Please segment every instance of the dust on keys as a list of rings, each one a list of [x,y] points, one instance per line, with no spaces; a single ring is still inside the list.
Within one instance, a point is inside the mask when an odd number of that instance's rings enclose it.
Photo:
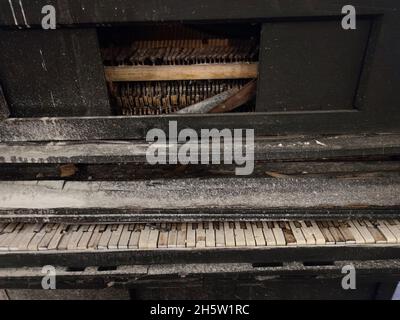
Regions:
[[[202,249],[242,247],[252,248],[292,246],[333,246],[356,245],[393,245],[400,244],[400,221],[395,219],[387,220],[306,221],[258,221],[222,222],[210,221],[204,222],[147,224],[143,223],[119,224],[84,224],[80,225],[50,224],[0,223],[0,251],[51,251],[112,250],[152,250],[185,249],[198,250]]]

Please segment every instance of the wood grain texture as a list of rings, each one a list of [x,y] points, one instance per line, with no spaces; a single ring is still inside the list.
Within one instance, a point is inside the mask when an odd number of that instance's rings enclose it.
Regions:
[[[166,66],[162,65],[158,66],[127,66],[105,67],[105,74],[107,81],[160,81],[183,80],[199,80],[222,79],[233,79],[256,78],[258,71],[258,63],[233,63],[231,64],[215,64],[193,65],[176,65]]]

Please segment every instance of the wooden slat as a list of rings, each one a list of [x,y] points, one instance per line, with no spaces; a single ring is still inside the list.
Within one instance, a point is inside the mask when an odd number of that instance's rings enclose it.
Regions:
[[[258,63],[225,63],[227,64],[177,65],[141,66],[127,66],[105,67],[105,72],[106,80],[111,82],[126,81],[160,81],[183,80],[200,80],[223,79],[234,79],[257,78],[258,70]]]

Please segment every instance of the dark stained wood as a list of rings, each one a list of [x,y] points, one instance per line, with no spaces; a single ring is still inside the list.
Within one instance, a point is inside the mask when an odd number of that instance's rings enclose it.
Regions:
[[[190,6],[183,0],[170,0],[161,6],[157,0],[144,1],[120,0],[54,0],[53,3],[58,13],[57,22],[60,25],[121,23],[134,22],[171,21],[238,19],[250,19],[273,18],[334,16],[341,15],[341,8],[349,3],[345,0],[305,1],[283,1],[278,4],[271,0],[248,0],[245,4],[240,0],[232,0],[228,7],[225,0],[192,0]],[[375,0],[353,0],[352,4],[357,8],[357,14],[379,14],[394,9],[399,2],[391,0],[380,0],[378,4]],[[49,3],[44,0],[23,2],[24,9],[29,27],[37,27],[42,21],[41,7]],[[15,22],[7,0],[0,3],[0,25],[15,26]],[[18,6],[14,4],[18,27],[27,28]]]
[[[359,108],[354,103],[354,98],[357,94],[361,70],[364,66],[364,57],[368,42],[372,22],[369,20],[357,19],[357,29],[349,31],[341,28],[341,19],[333,20],[265,23],[262,28],[261,37],[259,89],[257,99],[257,112],[296,111],[351,109]]]
[[[0,260],[2,268],[11,267],[29,267],[49,265],[66,266],[105,266],[156,264],[225,263],[246,263],[259,264],[291,262],[295,261],[308,262],[318,262],[325,261],[330,262],[347,260],[351,261],[360,260],[400,259],[400,246],[359,246],[347,245],[335,247],[326,246],[312,247],[275,247],[250,250],[246,248],[196,249],[196,254],[190,249],[177,249],[171,248],[167,250],[135,250],[133,255],[132,250],[124,251],[92,251],[44,253],[38,252],[27,253],[13,252],[0,252]]]
[[[334,160],[346,158],[361,159],[372,159],[376,157],[386,158],[400,155],[400,134],[384,134],[382,135],[350,135],[328,136],[295,136],[258,138],[254,139],[254,157],[255,161],[304,160]],[[0,163],[46,163],[63,164],[70,163],[77,164],[84,163],[89,164],[122,163],[147,163],[146,154],[150,144],[144,141],[125,141],[102,141],[92,142],[88,141],[55,142],[0,143]],[[223,142],[221,142],[220,156],[222,161],[224,155]]]
[[[10,114],[9,108],[6,100],[4,94],[1,84],[0,87],[0,121],[6,119]]]
[[[0,40],[2,47],[0,54],[0,76],[12,117],[70,116],[110,115],[111,111],[107,94],[103,68],[98,47],[96,29],[54,30],[49,31],[39,30],[0,30]]]
[[[249,102],[256,94],[257,82],[254,80],[247,84],[236,93],[227,99],[227,100],[215,107],[210,110],[209,113],[222,113],[231,111]]]
[[[154,128],[159,128],[168,133],[169,121],[177,121],[178,130],[189,127],[200,133],[202,129],[210,129],[215,128],[221,130],[225,128],[236,129],[255,129],[255,136],[302,134],[319,134],[370,133],[388,132],[399,133],[400,129],[397,122],[387,121],[379,116],[369,120],[365,115],[361,115],[356,111],[349,111],[335,112],[328,111],[316,113],[305,113],[301,112],[265,114],[244,113],[193,115],[148,116],[110,117],[85,117],[63,118],[22,118],[8,119],[0,123],[0,141],[4,142],[13,141],[51,141],[82,140],[104,140],[145,139],[147,132]],[[397,114],[393,113],[391,118],[397,120]]]

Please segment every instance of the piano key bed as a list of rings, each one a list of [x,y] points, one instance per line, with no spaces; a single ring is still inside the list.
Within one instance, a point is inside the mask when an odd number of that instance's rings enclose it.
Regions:
[[[386,220],[310,221],[304,221],[212,222],[186,223],[166,223],[148,224],[142,223],[120,224],[76,224],[72,225],[64,224],[36,224],[16,223],[0,224],[0,251],[49,251],[110,250],[143,250],[147,249],[160,250],[174,248],[206,249],[244,247],[248,248],[290,246],[311,246],[344,245],[348,244],[359,245],[400,244],[400,221],[396,219]]]
[[[371,220],[359,219],[351,220],[260,221],[254,222],[242,221],[220,222],[213,221],[192,223],[161,223],[149,224],[141,223],[119,224],[32,224],[12,222],[0,224],[0,263],[2,267],[29,266],[38,266],[46,264],[63,265],[114,265],[152,263],[187,263],[210,262],[215,263],[224,262],[249,262],[253,263],[296,260],[309,261],[360,259],[391,259],[400,258],[400,220],[395,219],[381,220]]]

